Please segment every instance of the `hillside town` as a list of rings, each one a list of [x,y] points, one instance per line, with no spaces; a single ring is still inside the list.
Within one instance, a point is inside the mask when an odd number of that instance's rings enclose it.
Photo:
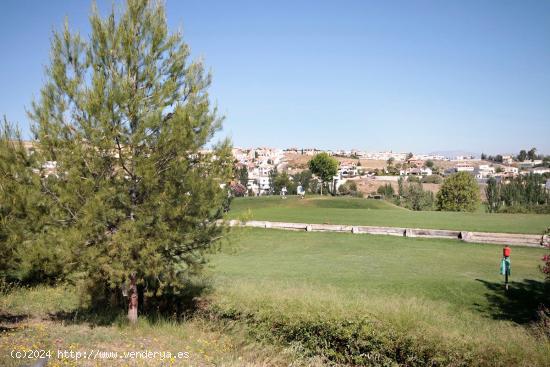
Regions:
[[[286,174],[291,182],[295,175],[308,171],[308,163],[316,154],[325,153],[339,161],[337,173],[329,184],[329,188],[334,192],[348,182],[354,182],[365,195],[374,194],[380,186],[388,183],[395,185],[400,178],[416,178],[433,191],[437,191],[438,185],[444,177],[460,172],[469,172],[481,186],[491,178],[504,183],[511,179],[519,176],[540,175],[545,179],[545,188],[550,190],[550,156],[538,156],[533,153],[531,158],[510,155],[498,156],[496,160],[491,156],[462,155],[450,157],[438,154],[422,154],[398,152],[368,152],[357,150],[324,150],[313,148],[290,148],[284,149],[267,147],[245,148],[236,147],[231,150],[234,158],[234,167],[237,172],[245,172],[245,177],[241,174],[239,182],[247,188],[243,196],[257,196],[273,194],[279,194],[273,184],[274,174]],[[58,164],[54,161],[46,161],[37,172],[44,176],[56,174]],[[24,141],[24,147],[28,152],[33,153],[36,146],[30,141]],[[209,149],[202,153],[210,153]],[[119,153],[113,152],[114,157]]]
[[[264,147],[258,148],[233,148],[233,154],[235,158],[235,165],[237,169],[247,169],[246,195],[258,196],[273,193],[271,178],[274,172],[287,174],[291,177],[296,174],[307,170],[307,162],[315,155],[323,152],[337,159],[339,164],[338,173],[333,178],[331,185],[334,190],[349,181],[354,181],[364,188],[375,188],[385,182],[396,182],[401,177],[417,176],[421,179],[433,176],[443,177],[459,172],[467,172],[473,175],[479,184],[485,184],[489,178],[493,178],[499,182],[504,182],[519,175],[527,175],[531,174],[542,175],[546,177],[546,185],[550,190],[550,165],[547,158],[543,159],[526,159],[522,161],[511,155],[503,155],[498,162],[480,158],[472,155],[448,157],[435,154],[421,154],[398,152],[368,152],[357,150],[324,150],[312,148],[293,148],[283,149]]]

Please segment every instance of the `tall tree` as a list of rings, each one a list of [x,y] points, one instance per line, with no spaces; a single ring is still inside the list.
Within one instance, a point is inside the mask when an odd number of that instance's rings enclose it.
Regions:
[[[338,170],[338,161],[324,152],[318,154],[313,158],[309,161],[308,165],[311,172],[319,177],[321,184],[321,196],[322,194],[322,188],[325,183],[331,182],[333,178],[336,174]]]
[[[248,179],[249,173],[247,167],[248,166],[243,165],[238,171],[238,179],[241,184],[246,187],[248,183]]]
[[[522,162],[526,160],[527,158],[527,152],[525,150],[521,150],[518,155],[517,158],[520,162]]]
[[[533,147],[527,153],[527,158],[532,161],[533,160],[537,159],[537,153],[536,155],[537,149]]]
[[[297,185],[301,185],[304,190],[308,190],[310,187],[310,182],[312,179],[312,174],[310,170],[307,169],[293,175],[292,176],[293,182]]]
[[[204,147],[221,127],[222,120],[211,105],[207,91],[212,79],[199,61],[189,61],[189,49],[179,33],[169,34],[163,4],[144,0],[128,0],[122,13],[113,11],[105,18],[101,18],[95,6],[90,17],[91,33],[88,40],[70,31],[68,22],[62,31],[53,33],[51,59],[39,100],[33,103],[30,116],[35,122],[33,129],[39,144],[40,160],[57,161],[57,179],[42,181],[42,190],[56,204],[51,223],[58,223],[55,231],[49,230],[52,243],[71,243],[74,260],[69,264],[85,285],[93,302],[112,299],[124,289],[129,290],[128,317],[133,322],[137,319],[138,293],[152,300],[165,294],[176,294],[188,285],[189,277],[198,273],[205,261],[205,253],[214,248],[225,228],[216,225],[228,195],[221,187],[230,178],[232,171],[230,143],[226,141],[215,144],[212,151],[205,151]]]
[[[501,205],[500,192],[500,187],[496,182],[495,178],[491,177],[488,181],[486,186],[485,191],[487,202],[487,209],[490,213],[497,212]]]
[[[472,212],[476,210],[480,202],[479,187],[474,177],[467,172],[459,172],[454,174],[445,180],[437,195],[437,206],[439,210],[452,211],[468,211]]]

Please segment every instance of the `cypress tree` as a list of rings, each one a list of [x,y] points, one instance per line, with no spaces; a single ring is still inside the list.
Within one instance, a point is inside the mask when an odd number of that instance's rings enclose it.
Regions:
[[[497,212],[501,205],[500,192],[500,184],[497,184],[495,178],[491,177],[488,181],[485,190],[487,202],[487,208],[488,212],[492,213]]]
[[[94,6],[90,17],[91,33],[87,39],[71,31],[67,21],[62,31],[53,33],[50,64],[46,71],[46,81],[29,114],[34,122],[33,131],[37,140],[40,161],[56,161],[56,174],[48,180],[42,180],[41,189],[54,205],[48,219],[52,225],[45,236],[60,247],[70,243],[71,261],[67,262],[66,271],[82,284],[92,304],[117,298],[123,290],[128,289],[128,318],[133,322],[137,319],[138,293],[152,299],[184,291],[190,277],[200,272],[208,251],[215,248],[225,228],[215,223],[221,217],[227,194],[223,188],[232,174],[231,146],[228,141],[219,142],[207,151],[205,147],[221,127],[222,120],[210,102],[207,90],[212,80],[200,61],[189,61],[190,52],[180,33],[169,34],[163,5],[145,0],[128,0],[122,12],[113,11],[103,20]]]

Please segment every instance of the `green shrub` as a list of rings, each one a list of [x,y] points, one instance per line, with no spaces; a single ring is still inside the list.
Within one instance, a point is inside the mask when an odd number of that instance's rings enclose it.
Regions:
[[[432,175],[426,176],[422,178],[421,182],[424,183],[440,184],[444,181],[443,180],[442,176],[434,174]]]
[[[341,195],[347,195],[351,196],[362,197],[363,195],[359,190],[358,192],[357,184],[353,181],[348,181],[340,185],[338,189],[338,193]]]
[[[394,196],[395,195],[395,191],[391,184],[388,183],[384,185],[379,187],[378,186],[377,193],[383,195],[387,198],[390,198]]]
[[[438,210],[451,211],[466,211],[473,212],[478,208],[480,201],[479,187],[474,177],[469,172],[458,172],[445,180],[437,195],[437,204]]]
[[[498,342],[481,338],[472,340],[451,334],[441,334],[429,329],[416,331],[393,321],[368,314],[351,313],[344,315],[329,309],[325,313],[315,309],[305,311],[292,307],[292,309],[276,310],[266,305],[243,306],[225,302],[211,304],[206,311],[208,318],[231,324],[242,323],[248,325],[253,338],[271,343],[296,346],[307,356],[321,356],[336,365],[367,366],[499,366],[520,365],[542,365],[540,354],[544,348],[535,349],[539,354],[530,356],[529,361],[525,364],[526,354],[517,352],[518,345],[510,345],[510,350],[503,350],[498,346]]]
[[[403,178],[400,178],[398,182],[399,189],[398,192],[399,195],[394,202],[399,205],[415,211],[428,210],[433,210],[435,202],[434,196],[432,192],[424,190],[421,183],[417,182],[405,182]]]

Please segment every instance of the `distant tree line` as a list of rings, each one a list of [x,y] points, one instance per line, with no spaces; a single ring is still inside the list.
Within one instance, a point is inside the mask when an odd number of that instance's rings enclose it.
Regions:
[[[541,154],[537,154],[537,149],[534,147],[529,150],[522,150],[513,158],[517,161],[521,162],[538,160],[542,160],[545,167],[550,167],[550,155],[546,156]],[[488,155],[482,152],[481,159],[491,161],[497,163],[503,163],[503,156],[499,154],[495,155]]]
[[[423,189],[422,184],[419,180],[407,180],[406,182],[404,177],[400,177],[398,181],[398,195],[394,198],[394,202],[399,205],[415,211],[428,210],[433,210],[435,202],[434,196],[432,192]],[[384,191],[386,195],[391,194],[393,188],[389,185],[383,187],[382,191]]]
[[[444,182],[436,195],[432,192],[423,188],[424,179],[413,176],[406,178],[401,176],[398,181],[398,190],[396,195],[394,189],[390,184],[386,184],[378,188],[377,193],[384,195],[386,199],[393,201],[395,204],[409,209],[418,211],[425,210],[460,211],[475,211],[480,204],[479,187],[473,176],[465,172],[461,172],[452,175],[443,182],[440,176],[432,181],[436,183]]]
[[[545,180],[543,176],[534,174],[524,176],[520,176],[513,178],[507,183],[497,182],[494,178],[490,178],[487,184],[485,191],[487,199],[487,211],[492,212],[519,213],[550,213],[550,192],[544,188]]]

